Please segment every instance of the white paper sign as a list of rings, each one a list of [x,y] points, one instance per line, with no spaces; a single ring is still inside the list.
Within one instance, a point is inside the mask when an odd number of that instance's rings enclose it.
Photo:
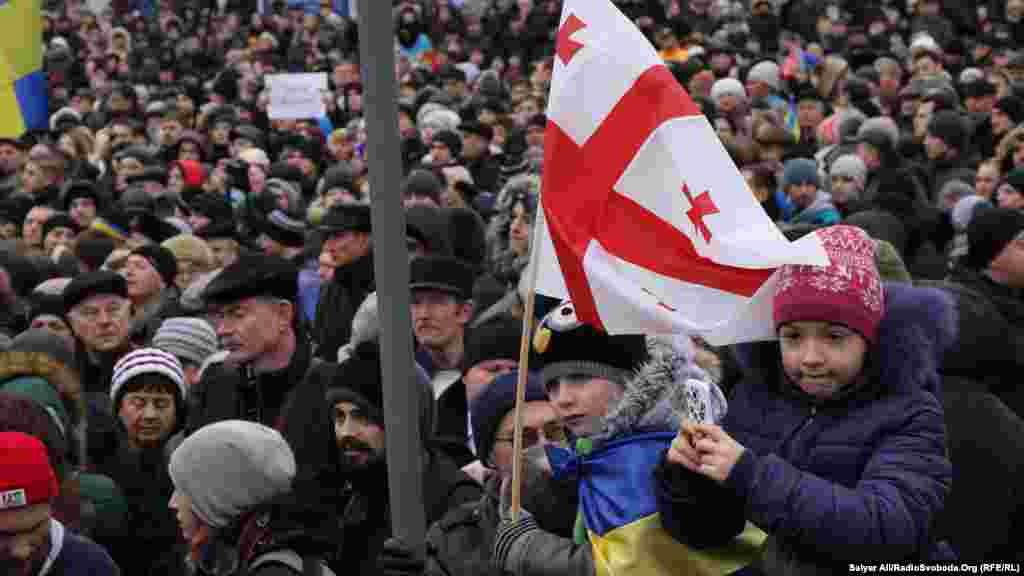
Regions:
[[[303,73],[301,74],[284,74],[266,75],[265,80],[270,92],[269,97],[268,115],[270,119],[302,119],[319,118],[325,114],[325,108],[322,97],[323,92],[327,90],[327,73]]]

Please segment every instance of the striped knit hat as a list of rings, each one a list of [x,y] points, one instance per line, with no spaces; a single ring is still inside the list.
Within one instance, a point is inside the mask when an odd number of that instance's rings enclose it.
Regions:
[[[180,394],[179,399],[185,398],[186,391],[182,366],[174,355],[155,348],[144,348],[133,351],[121,358],[114,366],[110,395],[116,410],[123,395],[122,390],[125,384],[138,376],[151,373],[161,375],[171,380],[176,386]]]
[[[160,326],[151,342],[153,347],[172,354],[182,360],[201,366],[207,358],[214,354],[218,349],[218,339],[212,326],[206,321],[200,318],[182,317],[166,318]]]

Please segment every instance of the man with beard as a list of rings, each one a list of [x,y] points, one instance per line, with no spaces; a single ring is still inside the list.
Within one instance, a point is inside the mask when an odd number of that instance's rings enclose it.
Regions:
[[[332,415],[339,467],[341,492],[337,501],[344,543],[337,560],[331,566],[346,567],[350,574],[366,576],[379,574],[377,561],[386,541],[392,534],[389,509],[388,473],[385,457],[386,447],[384,423],[380,356],[378,342],[371,341],[358,344],[349,357],[339,364],[331,378],[327,379],[326,400]],[[447,510],[478,500],[481,494],[478,484],[458,469],[457,465],[428,444],[432,427],[432,396],[421,376],[408,384],[414,388],[409,393],[420,393],[421,418],[419,424],[420,435],[424,440],[423,493],[427,525],[439,520]]]
[[[51,503],[58,495],[58,484],[44,444],[39,439],[20,432],[2,432],[0,436],[0,451],[4,456],[0,461],[0,531],[4,536],[0,546],[0,573],[9,576],[33,576],[50,573],[55,574],[102,576],[118,576],[120,571],[108,554],[100,546],[68,530],[58,521],[51,517]]]

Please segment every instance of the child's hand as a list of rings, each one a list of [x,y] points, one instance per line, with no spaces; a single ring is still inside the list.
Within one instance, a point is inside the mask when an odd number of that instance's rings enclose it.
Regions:
[[[733,468],[746,449],[737,442],[719,426],[710,424],[695,424],[694,429],[694,434],[702,436],[693,444],[699,454],[698,459],[699,465],[696,471],[721,483],[728,478]]]
[[[700,469],[699,454],[695,446],[697,438],[695,428],[696,424],[688,420],[684,420],[680,427],[680,430],[677,436],[672,442],[666,456],[669,462],[680,465],[694,472],[701,473]]]

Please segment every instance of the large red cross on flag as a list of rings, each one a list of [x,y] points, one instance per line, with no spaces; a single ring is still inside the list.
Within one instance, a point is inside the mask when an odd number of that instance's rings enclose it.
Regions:
[[[557,298],[571,298],[581,319],[612,333],[693,333],[717,345],[772,337],[770,301],[774,271],[783,264],[825,265],[829,260],[814,235],[790,244],[758,204],[709,123],[639,31],[609,0],[565,0],[557,40],[555,65],[549,99],[541,216],[538,220],[538,292]]]

